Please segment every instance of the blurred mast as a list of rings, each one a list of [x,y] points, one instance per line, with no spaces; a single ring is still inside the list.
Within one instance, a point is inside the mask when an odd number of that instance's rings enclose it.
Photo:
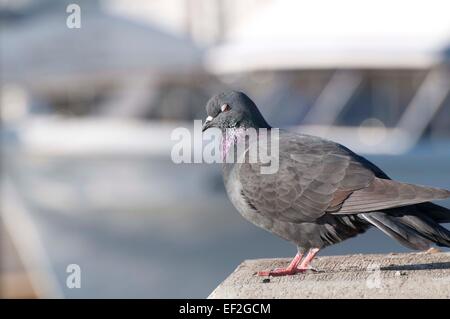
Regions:
[[[13,240],[14,244],[27,272],[30,276],[30,280],[34,290],[40,298],[62,298],[63,294],[54,271],[49,257],[40,237],[39,233],[29,214],[28,210],[16,189],[10,176],[3,176],[2,187],[3,191],[2,198],[2,213],[1,217],[8,233]]]
[[[450,83],[448,71],[444,69],[432,68],[427,74],[410,103],[405,110],[396,127],[398,129],[407,133],[410,145],[403,145],[404,148],[413,146],[420,138],[435,115],[442,105],[450,90]]]

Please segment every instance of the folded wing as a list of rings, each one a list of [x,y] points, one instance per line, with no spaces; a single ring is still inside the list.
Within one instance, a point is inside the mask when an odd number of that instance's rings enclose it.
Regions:
[[[311,136],[294,134],[285,136],[280,142],[280,159],[278,172],[273,174],[261,174],[261,163],[243,163],[238,165],[239,179],[242,185],[242,195],[251,207],[259,213],[271,218],[294,223],[311,222],[316,220],[325,214],[354,214],[415,204],[450,197],[450,192],[446,190],[403,183],[376,177],[371,163],[362,161],[360,157],[338,144]]]

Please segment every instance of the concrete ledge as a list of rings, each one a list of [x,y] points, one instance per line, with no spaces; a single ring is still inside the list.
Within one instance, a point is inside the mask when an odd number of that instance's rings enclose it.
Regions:
[[[392,254],[382,255],[363,255],[331,256],[319,257],[313,262],[313,266],[322,271],[318,273],[309,272],[286,277],[260,277],[254,274],[258,271],[287,266],[290,260],[285,258],[275,259],[246,260],[223,282],[210,294],[209,298],[450,298],[450,253],[444,253],[432,251],[425,253]]]

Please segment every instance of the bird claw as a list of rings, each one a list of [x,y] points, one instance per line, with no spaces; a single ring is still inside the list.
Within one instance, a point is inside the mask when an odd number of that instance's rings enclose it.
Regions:
[[[313,271],[311,272],[317,273],[324,272],[320,270],[311,266],[307,266],[309,267],[296,268],[292,269],[282,268],[278,268],[271,270],[265,271],[261,271],[257,272],[258,277],[259,276],[281,276],[294,275],[298,273],[304,273],[308,271]]]
[[[287,268],[277,268],[272,270],[266,271],[260,271],[257,273],[259,277],[260,276],[280,276],[293,275],[299,272],[298,269],[294,268],[291,269]]]
[[[305,272],[309,270],[316,273],[324,272],[314,267],[310,266],[305,266],[307,267],[300,267],[296,269],[300,272]]]
[[[291,262],[286,268],[276,268],[272,270],[266,271],[260,271],[256,273],[260,276],[281,276],[294,275],[298,273],[303,273],[309,270],[316,272],[321,272],[310,265],[311,260],[312,260],[319,250],[318,247],[310,250],[304,260],[300,264],[298,268],[297,266],[302,258],[302,254],[297,254]]]

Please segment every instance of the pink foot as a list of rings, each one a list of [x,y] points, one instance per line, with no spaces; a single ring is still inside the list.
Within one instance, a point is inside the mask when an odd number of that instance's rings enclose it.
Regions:
[[[259,271],[257,274],[260,276],[283,276],[292,275],[305,272],[309,270],[316,272],[320,271],[314,268],[310,264],[313,259],[320,250],[317,248],[311,248],[301,263],[300,262],[302,258],[302,254],[297,254],[290,263],[288,267],[284,268],[277,268],[273,270],[265,271]]]
[[[300,270],[295,268],[291,268],[287,267],[289,268],[277,268],[273,270],[265,271],[259,271],[258,274],[260,276],[280,276],[293,275],[299,272],[300,272]]]
[[[297,272],[304,272],[309,271],[318,272],[322,272],[316,268],[315,268],[311,266],[300,266],[297,268]]]
[[[297,254],[293,259],[287,268],[278,268],[273,270],[265,271],[259,271],[257,274],[260,276],[280,276],[293,275],[300,271],[297,270],[297,265],[298,265],[302,257],[302,255],[301,254]]]
[[[298,268],[297,267],[298,272],[305,272],[309,270],[316,272],[318,272],[320,271],[310,265],[311,262],[316,255],[319,251],[320,250],[316,248],[312,248],[314,249],[311,249],[300,264]]]

